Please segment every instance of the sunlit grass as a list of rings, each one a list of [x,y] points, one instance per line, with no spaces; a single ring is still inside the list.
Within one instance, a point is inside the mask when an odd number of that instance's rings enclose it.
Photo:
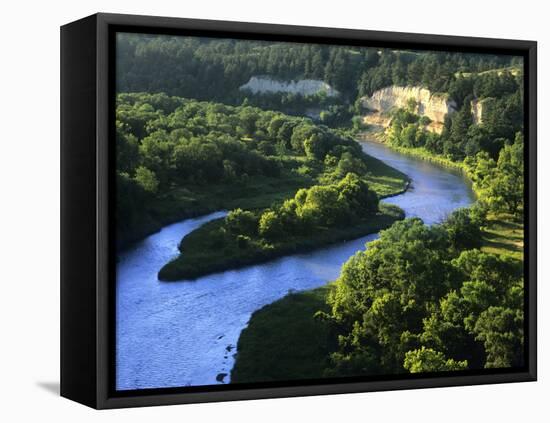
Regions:
[[[317,378],[322,377],[330,352],[336,348],[334,336],[332,336],[329,324],[315,319],[314,314],[320,310],[328,313],[330,309],[325,300],[332,285],[327,285],[316,289],[290,294],[279,300],[262,308],[253,314],[249,326],[242,331],[237,348],[237,358],[231,374],[231,383]]]
[[[482,251],[489,253],[509,256],[519,260],[523,260],[524,236],[524,232],[523,223],[510,215],[504,214],[496,215],[491,213],[488,217],[488,222],[487,226],[483,228],[483,242]]]

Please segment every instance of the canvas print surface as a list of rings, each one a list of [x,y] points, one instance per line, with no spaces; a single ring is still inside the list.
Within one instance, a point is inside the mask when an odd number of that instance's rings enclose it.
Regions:
[[[444,374],[523,367],[524,363],[524,287],[523,283],[524,139],[523,58],[515,56],[181,36],[117,33],[116,40],[116,256],[115,389],[121,391],[228,384],[307,381],[433,373]]]

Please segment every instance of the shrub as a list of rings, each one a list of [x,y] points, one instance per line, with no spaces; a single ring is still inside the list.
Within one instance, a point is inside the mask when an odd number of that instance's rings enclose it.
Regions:
[[[257,231],[258,220],[255,214],[249,211],[245,211],[239,208],[230,212],[225,219],[225,223],[228,230],[232,233],[237,235],[241,234],[248,235],[254,235]]]

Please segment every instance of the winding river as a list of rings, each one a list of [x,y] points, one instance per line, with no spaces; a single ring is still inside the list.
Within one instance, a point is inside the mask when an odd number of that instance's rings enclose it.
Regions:
[[[210,220],[224,216],[226,212],[216,212],[199,218],[189,219],[167,226],[121,254],[117,265],[116,332],[116,389],[121,390],[229,383],[229,375],[234,362],[235,349],[240,334],[254,311],[281,298],[290,292],[318,287],[337,277],[343,263],[367,242],[377,238],[377,233],[305,254],[296,254],[265,263],[203,277],[194,281],[165,283],[157,280],[157,272],[165,263],[178,254],[177,246],[182,237]],[[454,209],[469,205],[474,199],[469,183],[461,174],[449,169],[393,151],[383,145],[367,141],[362,143],[364,151],[407,174],[412,180],[409,190],[403,194],[384,200],[404,208],[407,217],[418,216],[428,224],[439,223]]]

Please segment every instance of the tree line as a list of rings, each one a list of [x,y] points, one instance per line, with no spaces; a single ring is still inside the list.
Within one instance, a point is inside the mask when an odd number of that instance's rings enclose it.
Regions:
[[[341,106],[341,115],[360,112],[359,98],[391,85],[420,85],[434,92],[447,92],[460,104],[464,97],[463,92],[470,89],[471,79],[467,75],[499,68],[521,66],[521,60],[510,56],[500,55],[415,51],[402,51],[385,48],[281,42],[120,33],[117,37],[117,83],[119,92],[163,92],[169,95],[240,105],[246,98],[252,105],[294,113],[303,112],[305,104],[309,104]],[[240,91],[239,87],[247,82],[253,75],[267,75],[275,79],[285,80],[309,78],[323,80],[335,88],[342,94],[340,99],[320,99],[315,96],[310,99],[288,93],[256,95]],[[332,124],[339,125],[346,123],[345,117],[340,117]],[[490,96],[482,90],[478,92],[482,96]]]

